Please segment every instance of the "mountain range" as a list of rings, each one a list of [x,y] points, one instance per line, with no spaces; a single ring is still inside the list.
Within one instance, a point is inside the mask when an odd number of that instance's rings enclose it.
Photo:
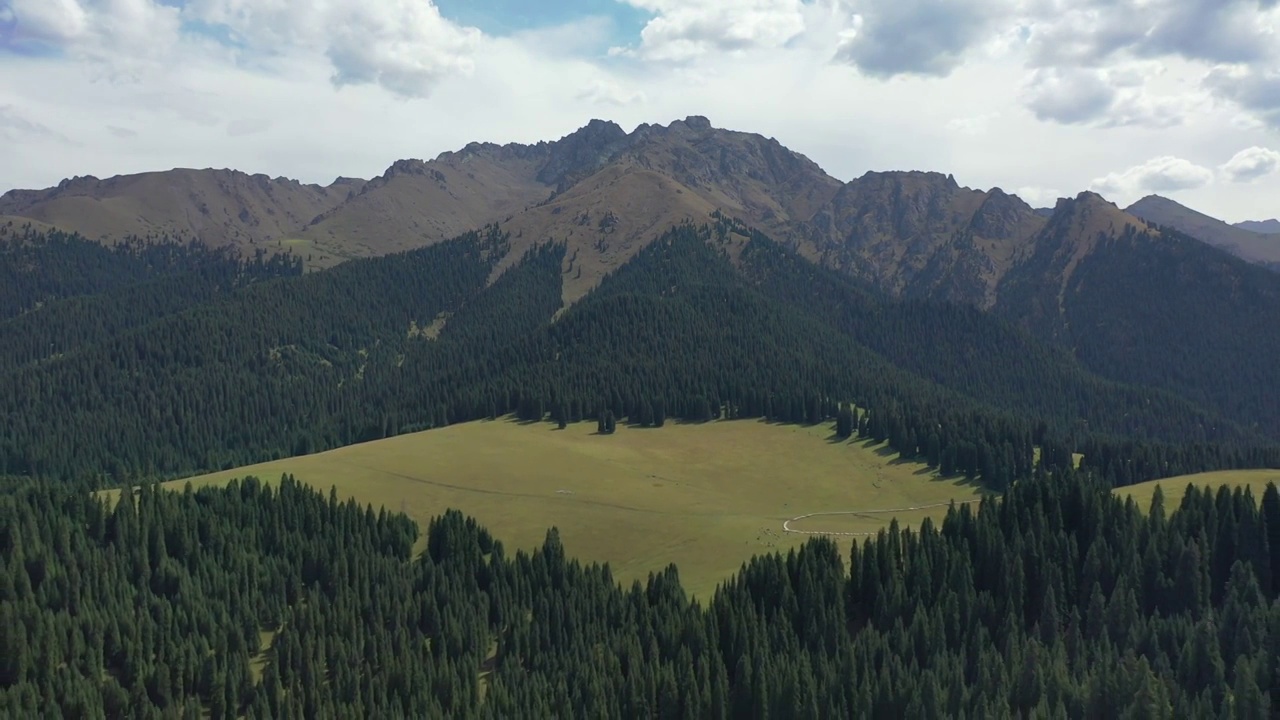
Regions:
[[[583,272],[566,286],[566,300],[578,299],[608,272],[679,220],[704,221],[716,211],[742,220],[826,266],[840,269],[897,295],[940,297],[993,308],[1003,276],[1022,259],[1034,254],[1040,234],[1058,214],[1086,204],[1090,220],[1077,228],[1083,253],[1098,230],[1110,232],[1146,220],[1187,234],[1260,264],[1280,264],[1280,237],[1236,228],[1152,195],[1122,212],[1090,193],[1054,208],[1037,210],[999,188],[983,191],[960,187],[952,176],[928,172],[870,172],[846,183],[833,178],[810,160],[761,135],[713,128],[706,118],[694,116],[665,125],[641,125],[629,134],[612,122],[596,120],[559,140],[531,145],[475,143],[429,160],[399,160],[371,181],[341,177],[326,187],[230,170],[180,170],[110,178],[77,177],[43,191],[14,190],[0,197],[0,215],[32,220],[109,242],[129,236],[199,238],[208,244],[286,250],[298,254],[312,268],[424,246],[497,221],[516,236],[511,259],[550,237],[568,242]]]
[[[45,191],[13,191],[0,198],[0,377],[7,383],[0,414],[12,419],[0,437],[0,473],[175,473],[280,456],[505,412],[578,419],[604,408],[642,423],[664,405],[677,417],[757,416],[815,420],[834,414],[834,398],[873,408],[897,447],[923,452],[931,434],[957,458],[1012,474],[1027,443],[1055,437],[1075,448],[1122,441],[1259,446],[1280,441],[1280,406],[1261,389],[1280,387],[1280,275],[1265,267],[1268,236],[1211,221],[1156,197],[1125,210],[1088,191],[1039,210],[1001,189],[975,190],[934,172],[870,172],[844,183],[770,137],[715,128],[702,117],[632,130],[599,119],[559,140],[531,145],[475,143],[431,160],[400,160],[371,181],[341,178],[325,187],[229,171],[175,171],[109,179],[77,178]],[[1132,463],[1106,472],[1141,476]]]
[[[1233,227],[1248,230],[1252,232],[1263,234],[1280,234],[1280,220],[1276,219],[1270,219],[1261,221],[1245,221],[1233,224]]]

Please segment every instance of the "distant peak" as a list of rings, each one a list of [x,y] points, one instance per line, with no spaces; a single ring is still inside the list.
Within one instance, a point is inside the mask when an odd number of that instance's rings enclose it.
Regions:
[[[98,177],[91,175],[86,175],[82,176],[76,176],[62,180],[57,187],[60,191],[70,188],[78,188],[85,187],[102,182]]]
[[[696,130],[704,131],[713,129],[710,121],[707,117],[698,115],[692,115],[685,118],[683,123],[690,128]]]
[[[388,177],[393,175],[402,174],[422,174],[425,170],[425,164],[423,160],[415,158],[397,160],[389,167],[385,174]]]
[[[1177,202],[1161,195],[1153,194],[1149,194],[1131,205],[1130,207],[1136,207],[1158,205],[1170,206],[1179,204]]]
[[[583,129],[598,131],[606,131],[611,132],[616,130],[621,132],[622,128],[618,124],[610,120],[606,120],[597,118],[592,118]]]
[[[868,171],[852,182],[857,183],[900,184],[908,183],[929,185],[933,184],[946,186],[951,189],[956,189],[960,187],[953,175],[930,171],[908,170],[910,171],[889,170],[891,171]]]
[[[617,123],[593,118],[587,125],[551,144],[549,157],[537,176],[541,182],[562,189],[567,179],[588,174],[607,162],[628,143],[628,135]]]
[[[1087,190],[1080,192],[1074,199],[1063,198],[1059,199],[1058,206],[1061,207],[1064,202],[1074,206],[1087,207],[1102,205],[1118,210],[1120,209],[1115,203],[1108,200],[1097,192]]]
[[[561,139],[559,143],[576,138],[602,138],[613,139],[627,136],[626,130],[613,121],[598,119],[591,119],[586,125]]]

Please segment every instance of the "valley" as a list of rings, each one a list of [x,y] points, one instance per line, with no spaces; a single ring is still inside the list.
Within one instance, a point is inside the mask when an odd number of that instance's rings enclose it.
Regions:
[[[176,170],[106,178],[74,177],[48,189],[8,191],[0,208],[0,715],[140,717],[609,717],[1263,717],[1280,703],[1280,403],[1280,287],[1265,223],[1233,227],[1156,196],[1125,209],[1088,190],[1038,210],[1002,188],[966,188],[948,172],[870,170],[843,182],[772,137],[715,127],[703,116],[632,129],[598,119],[552,142],[468,144],[430,160],[397,159],[379,176],[316,185],[229,170]],[[1149,512],[1158,485],[1165,512]]]

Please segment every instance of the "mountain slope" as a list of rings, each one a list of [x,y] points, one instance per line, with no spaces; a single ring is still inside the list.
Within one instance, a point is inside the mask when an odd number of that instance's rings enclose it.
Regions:
[[[291,179],[252,175],[233,170],[175,170],[114,177],[103,180],[90,176],[67,179],[56,187],[43,190],[13,190],[0,197],[0,214],[29,218],[97,240],[113,242],[132,236],[186,239],[198,238],[210,246],[232,245],[244,251],[301,230],[318,215],[339,205],[362,187],[363,181],[340,178],[328,187],[305,185]]]
[[[822,263],[872,282],[894,295],[947,298],[989,308],[994,303],[995,285],[1016,259],[1021,248],[1045,223],[1028,204],[997,189],[985,192],[960,187],[952,177],[934,173],[869,173],[845,185],[805,226]]]
[[[533,245],[551,239],[569,244],[569,257],[577,259],[565,288],[566,301],[579,299],[603,276],[679,221],[708,222],[716,209],[744,219],[785,239],[836,193],[841,184],[808,159],[761,135],[713,128],[706,118],[694,116],[664,126],[643,124],[629,134],[614,123],[596,120],[557,141],[532,145],[472,145],[456,153],[446,153],[431,161],[402,161],[365,186],[362,192],[299,234],[329,259],[369,256],[431,244],[488,223],[498,222],[513,233],[512,252],[499,271],[508,267]]]
[[[433,161],[401,160],[390,166],[384,174],[364,184],[360,191],[295,232],[294,236],[313,248],[315,265],[325,267],[356,257],[371,257],[417,248],[447,239],[504,219],[547,199],[552,189],[536,177],[547,156],[547,146],[473,144],[459,152],[443,154]]]
[[[1126,233],[1149,234],[1154,232],[1137,218],[1127,214],[1095,193],[1085,192],[1072,199],[1061,199],[1044,227],[1025,248],[1018,264],[1000,282],[996,307],[1005,314],[1020,318],[1024,326],[1033,329],[1042,337],[1057,338],[1062,329],[1061,320],[1068,288],[1081,261],[1095,251],[1106,238]]]
[[[1147,226],[1098,197],[1089,193],[1062,203],[1036,242],[1034,252],[1003,281],[995,310],[1039,337],[1069,349],[1088,370],[1116,381],[1171,391],[1217,413],[1248,423],[1270,437],[1280,439],[1280,409],[1263,389],[1280,386],[1280,367],[1270,360],[1280,354],[1280,276],[1176,231]]]
[[[1150,195],[1129,206],[1126,211],[1143,219],[1174,230],[1225,250],[1248,261],[1270,266],[1280,267],[1280,234],[1269,235],[1232,225],[1193,210],[1161,196]]]
[[[812,423],[836,416],[838,400],[871,410],[868,431],[909,456],[926,454],[948,467],[1008,480],[1030,469],[1033,426],[1079,440],[1093,433],[1140,440],[1262,442],[1265,435],[1162,391],[1136,389],[1090,376],[1066,352],[1044,347],[1000,318],[971,308],[920,300],[903,303],[815,265],[783,245],[722,219],[714,226],[683,225],[644,246],[568,310],[562,312],[567,246],[548,242],[524,252],[505,272],[494,267],[510,254],[513,237],[494,228],[406,253],[352,261],[330,269],[207,294],[193,285],[138,286],[137,291],[50,305],[0,327],[0,343],[13,347],[0,371],[7,392],[0,396],[0,472],[56,476],[166,474],[240,464],[515,411],[530,421],[552,415],[573,423],[605,409],[642,425],[659,413],[694,421],[727,415]],[[173,311],[155,298],[185,292]]]

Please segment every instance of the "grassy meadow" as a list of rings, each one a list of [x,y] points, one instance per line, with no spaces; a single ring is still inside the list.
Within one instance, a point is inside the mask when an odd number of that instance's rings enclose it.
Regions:
[[[1149,509],[1157,486],[1161,487],[1164,497],[1164,506],[1167,513],[1173,511],[1180,505],[1189,485],[1216,488],[1221,486],[1250,488],[1254,498],[1260,501],[1268,483],[1275,483],[1280,487],[1280,470],[1272,469],[1248,469],[1210,472],[1167,478],[1116,489],[1115,494],[1121,497],[1132,497],[1140,508],[1145,512]]]
[[[211,485],[252,474],[271,482],[288,472],[322,490],[335,487],[339,495],[408,514],[425,530],[427,520],[451,507],[475,517],[511,550],[539,546],[549,526],[557,526],[567,552],[583,561],[609,562],[616,578],[627,583],[675,562],[686,589],[703,599],[753,555],[800,545],[809,535],[783,532],[783,522],[813,512],[847,512],[851,514],[809,517],[792,523],[793,530],[850,533],[875,532],[897,516],[901,525],[915,525],[925,517],[942,518],[948,502],[980,498],[981,488],[960,479],[942,479],[921,464],[902,462],[888,449],[859,441],[833,442],[830,426],[801,427],[746,420],[646,429],[622,427],[612,436],[597,436],[594,423],[578,423],[562,431],[547,423],[523,424],[504,419],[469,423],[176,481],[170,487]],[[879,511],[926,506],[930,509],[887,513]],[[847,535],[836,539],[846,549],[851,541]]]

